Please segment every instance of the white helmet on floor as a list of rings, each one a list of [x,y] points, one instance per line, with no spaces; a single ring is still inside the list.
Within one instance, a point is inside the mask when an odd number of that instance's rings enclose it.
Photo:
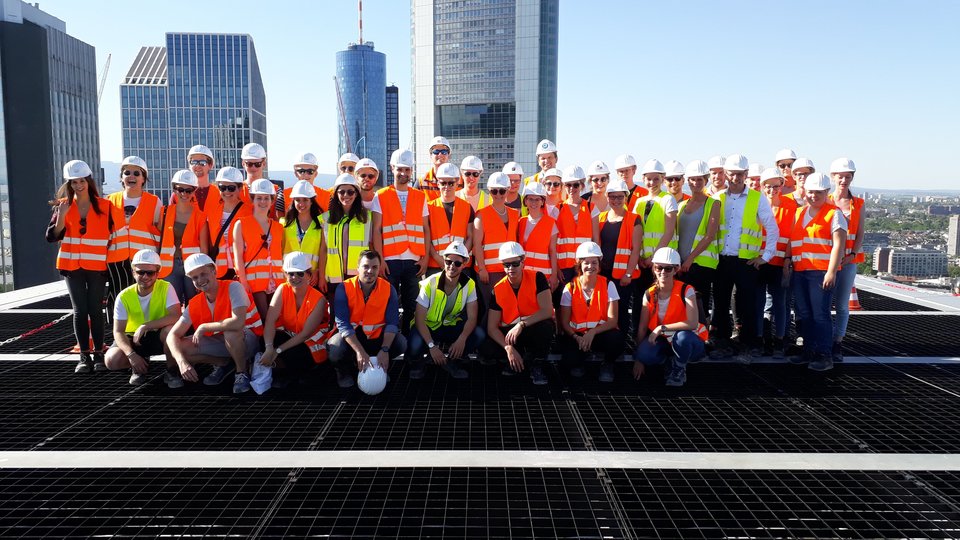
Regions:
[[[575,257],[578,260],[590,257],[595,257],[602,258],[603,254],[601,248],[597,243],[590,241],[579,244],[576,250]]]
[[[301,180],[295,184],[291,190],[290,199],[301,198],[313,199],[316,195],[316,191],[313,185],[309,181]]]
[[[144,264],[149,265],[161,266],[162,263],[159,255],[151,249],[141,249],[134,254],[131,262],[131,266],[135,266]]]
[[[249,195],[276,195],[275,186],[267,179],[258,179],[252,183],[249,189]]]
[[[655,252],[652,258],[652,263],[657,264],[662,264],[678,266],[682,263],[680,255],[675,249],[668,247],[662,247]]]
[[[188,274],[193,271],[207,265],[216,266],[214,261],[205,253],[197,253],[189,256],[184,262],[184,273]]]
[[[522,246],[516,242],[509,241],[502,244],[499,249],[498,258],[501,262],[507,259],[516,258],[525,256],[525,252]]]
[[[388,376],[380,365],[375,357],[371,357],[369,366],[358,374],[357,385],[361,391],[368,395],[376,395],[380,393],[384,390],[387,383]]]

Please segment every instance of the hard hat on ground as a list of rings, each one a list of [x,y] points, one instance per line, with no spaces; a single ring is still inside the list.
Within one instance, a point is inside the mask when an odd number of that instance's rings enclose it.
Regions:
[[[386,386],[388,377],[386,373],[377,361],[376,357],[371,357],[369,366],[362,371],[358,373],[357,385],[361,391],[368,395],[376,395],[382,392]]]

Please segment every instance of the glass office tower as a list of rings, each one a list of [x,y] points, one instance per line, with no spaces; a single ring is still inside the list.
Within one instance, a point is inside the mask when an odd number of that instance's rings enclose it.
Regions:
[[[366,157],[374,160],[382,172],[386,171],[389,164],[389,157],[387,153],[386,82],[386,59],[384,54],[374,50],[374,44],[368,41],[361,44],[350,43],[346,50],[338,51],[336,55],[336,75],[343,109],[339,124],[339,154],[352,151],[362,158]],[[380,183],[385,185],[388,181],[387,174],[381,174]]]
[[[386,144],[387,154],[386,163],[389,164],[389,158],[399,147],[399,98],[398,87],[391,85],[386,87]],[[387,172],[386,183],[391,184],[393,181],[392,169]]]

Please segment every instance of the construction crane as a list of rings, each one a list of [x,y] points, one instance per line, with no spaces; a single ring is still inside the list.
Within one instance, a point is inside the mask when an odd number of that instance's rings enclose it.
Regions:
[[[335,75],[333,78],[335,86],[338,104],[339,116],[344,136],[345,148],[345,152],[352,152],[352,148],[349,134],[347,121],[342,96],[340,89],[338,78]]]
[[[102,96],[105,85],[108,71],[110,66],[112,54],[108,54],[103,70],[101,74],[98,86],[98,108],[103,97]]]

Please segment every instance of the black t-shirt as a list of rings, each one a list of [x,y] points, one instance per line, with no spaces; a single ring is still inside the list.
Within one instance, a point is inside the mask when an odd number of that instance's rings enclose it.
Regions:
[[[519,211],[522,210],[522,197],[518,196],[514,201],[506,202],[505,201],[505,206],[512,208],[513,208]]]
[[[537,271],[536,274],[536,292],[539,296],[541,292],[550,290],[549,284],[546,277],[541,272]],[[502,311],[502,308],[498,305],[495,294],[491,294],[491,302],[489,310]],[[515,293],[519,291],[519,287],[514,288]]]
[[[456,200],[448,203],[441,201],[447,217],[448,224],[452,224],[454,209],[456,202]],[[471,205],[469,209],[469,219],[468,223],[472,223],[475,218],[475,213]]]
[[[612,271],[619,236],[623,221],[617,222],[608,222],[604,223],[600,231],[600,245],[603,256],[601,259],[600,269],[602,273],[608,273]]]

